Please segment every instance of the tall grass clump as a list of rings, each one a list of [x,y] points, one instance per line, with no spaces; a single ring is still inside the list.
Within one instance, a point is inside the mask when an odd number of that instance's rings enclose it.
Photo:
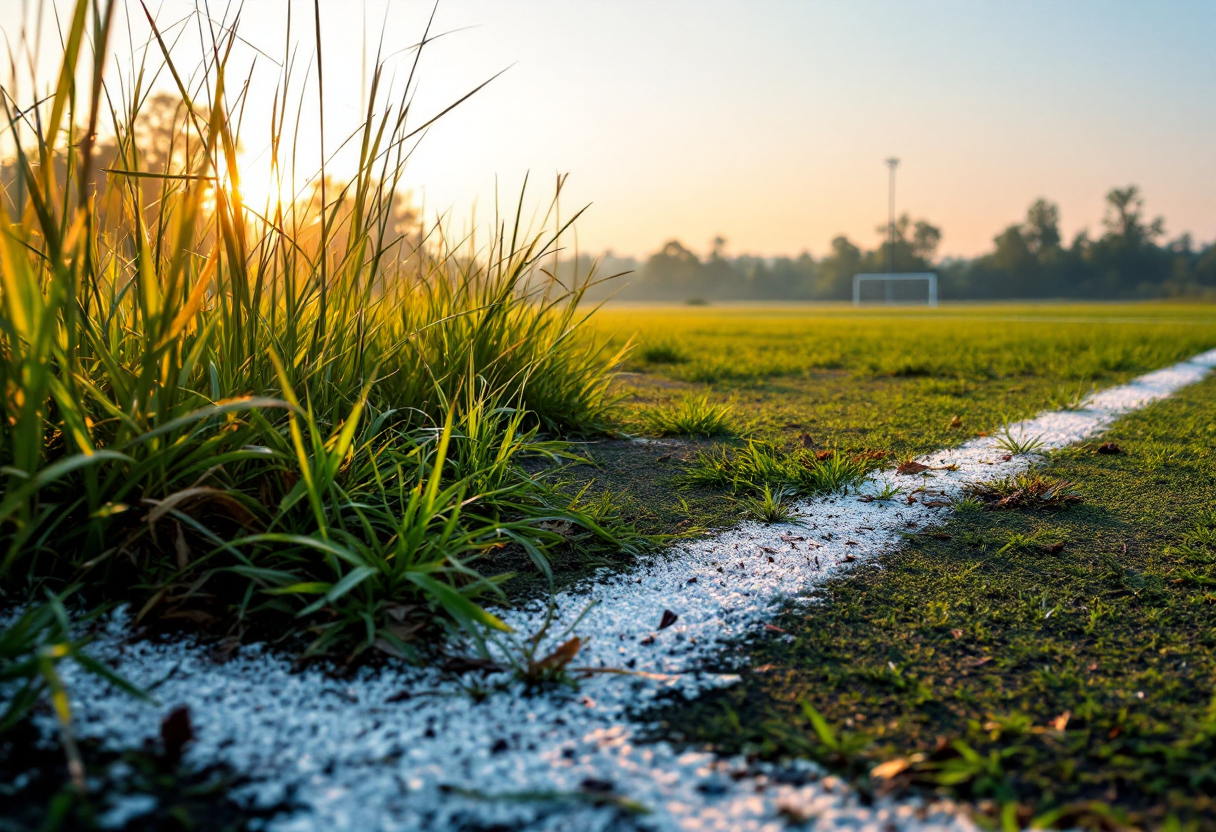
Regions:
[[[446,631],[461,631],[475,647],[502,624],[486,603],[503,600],[502,576],[488,577],[478,562],[491,550],[515,546],[544,574],[563,537],[549,529],[565,522],[609,546],[621,543],[613,531],[522,462],[567,458],[559,433],[597,430],[611,401],[607,390],[620,358],[585,333],[584,283],[566,288],[545,275],[563,229],[549,213],[534,233],[516,220],[497,219],[486,240],[449,241],[441,226],[425,228],[409,211],[399,185],[412,142],[429,124],[411,113],[414,70],[399,100],[388,100],[379,63],[371,74],[364,121],[346,144],[359,149],[353,172],[339,182],[321,159],[307,170],[293,141],[301,126],[301,79],[294,59],[285,61],[270,108],[271,170],[288,194],[253,205],[242,190],[240,123],[252,117],[244,78],[230,75],[231,54],[243,47],[234,27],[198,18],[207,53],[194,73],[175,60],[176,41],[149,20],[153,37],[123,86],[112,87],[99,59],[88,69],[84,55],[105,56],[116,4],[80,1],[66,22],[59,82],[44,100],[22,99],[15,75],[2,100],[12,158],[4,164],[0,244],[0,467],[0,591],[10,603],[78,584],[84,601],[130,601],[138,619],[278,636],[307,633],[310,652],[354,654],[370,649],[422,659]],[[170,79],[176,94],[152,93],[152,77]],[[319,59],[313,91],[326,92]]]
[[[732,406],[728,404],[711,402],[708,395],[697,396],[689,395],[678,401],[644,411],[642,417],[646,430],[656,436],[686,436],[702,438],[734,435],[738,430]]]

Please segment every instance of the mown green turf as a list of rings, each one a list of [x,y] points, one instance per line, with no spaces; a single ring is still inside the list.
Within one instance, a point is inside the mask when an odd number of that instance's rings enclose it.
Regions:
[[[647,433],[646,414],[653,408],[706,390],[719,401],[734,401],[740,422],[750,422],[753,434],[774,442],[792,442],[805,432],[817,448],[839,447],[847,451],[884,450],[898,456],[929,452],[1042,410],[1066,406],[1096,387],[1110,386],[1216,346],[1216,306],[1171,304],[1043,305],[944,306],[938,309],[862,310],[833,306],[609,307],[598,312],[594,325],[623,342],[632,336],[638,345],[621,386],[627,400],[622,429]]]
[[[1216,377],[1120,421],[1108,435],[1123,453],[1099,454],[1097,442],[1055,453],[1043,473],[1068,481],[1083,501],[1068,508],[989,511],[971,502],[935,534],[920,536],[876,565],[827,584],[819,594],[825,603],[774,618],[790,639],[770,633],[723,659],[726,667],[742,656],[751,661],[740,685],[669,709],[659,736],[764,757],[809,756],[852,778],[864,792],[941,792],[969,802],[984,822],[1006,827],[1031,821],[1050,826],[1216,829],[1216,469]],[[909,767],[885,779],[870,774],[877,764],[901,759]]]

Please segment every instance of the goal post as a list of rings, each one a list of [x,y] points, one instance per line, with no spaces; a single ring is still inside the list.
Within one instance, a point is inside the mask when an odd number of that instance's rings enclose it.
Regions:
[[[853,306],[858,307],[865,302],[877,302],[885,305],[922,303],[935,308],[938,304],[937,274],[927,273],[864,273],[853,275]],[[863,292],[863,289],[878,288],[878,292]],[[916,284],[923,284],[923,289]]]

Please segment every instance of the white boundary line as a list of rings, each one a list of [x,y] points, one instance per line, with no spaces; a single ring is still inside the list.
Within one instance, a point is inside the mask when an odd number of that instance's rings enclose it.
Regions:
[[[171,706],[189,705],[198,737],[186,757],[193,764],[224,763],[255,780],[239,797],[267,806],[288,797],[302,808],[271,823],[275,830],[472,830],[490,827],[535,830],[784,830],[781,807],[817,818],[816,829],[975,829],[949,805],[883,802],[863,807],[846,786],[805,762],[781,769],[634,741],[645,725],[634,717],[665,692],[676,690],[691,696],[733,679],[699,672],[729,641],[761,629],[767,617],[836,574],[900,547],[900,532],[921,530],[944,519],[942,509],[904,500],[863,502],[851,494],[802,503],[798,523],[768,526],[751,523],[651,559],[626,574],[606,575],[559,596],[560,622],[567,623],[592,600],[600,601],[577,630],[590,638],[576,665],[632,668],[663,676],[659,679],[597,675],[575,690],[531,696],[506,678],[467,677],[465,686],[501,682],[509,688],[476,703],[460,686],[432,671],[401,667],[359,671],[353,681],[336,681],[317,669],[292,674],[289,662],[254,644],[227,663],[217,664],[196,644],[123,643],[123,622],[115,620],[92,650],[141,686],[169,677],[156,691],[160,709],[123,697],[92,677],[68,671],[80,734],[98,737],[114,748],[132,747],[157,734],[160,719]],[[1216,349],[1090,397],[1081,411],[1049,412],[1011,427],[1014,433],[1041,437],[1045,452],[1093,437],[1118,417],[1201,380],[1216,363]],[[965,482],[997,478],[1025,470],[1032,460],[1022,457],[1003,460],[995,438],[982,438],[920,460],[937,468],[926,481],[937,501],[956,498]],[[584,801],[476,800],[450,792],[449,785],[497,795],[606,789],[649,808],[650,814],[635,816]],[[505,619],[523,634],[537,631],[544,609],[535,607],[510,612]],[[921,485],[922,479],[884,471],[862,489],[874,495],[885,485]],[[138,801],[113,805],[111,822],[145,810]],[[680,615],[674,626],[656,630],[666,608]]]

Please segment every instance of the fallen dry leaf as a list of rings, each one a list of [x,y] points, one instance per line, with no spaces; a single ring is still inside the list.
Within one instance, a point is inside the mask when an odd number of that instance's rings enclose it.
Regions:
[[[799,442],[802,448],[806,449],[810,449],[815,446],[815,442],[809,433],[802,433],[799,437]]]
[[[775,625],[767,623],[763,626],[766,631],[779,633],[786,634],[787,630]]]
[[[1097,453],[1107,455],[1119,454],[1123,452],[1121,449],[1116,443],[1108,441],[1100,445],[1097,449]]]
[[[671,610],[664,610],[658,629],[661,630],[671,626],[677,621],[679,616]]]
[[[1055,554],[1062,552],[1064,548],[1064,542],[1058,542],[1053,544],[1043,546],[1044,552]]]
[[[535,664],[535,670],[560,670],[567,666],[575,657],[579,651],[582,643],[580,638],[576,636],[563,643],[547,656]]]
[[[835,454],[835,450],[821,450],[816,453],[816,460],[823,461],[832,458]]]
[[[963,631],[959,629],[951,629],[950,632],[954,639],[960,639],[963,635]]]
[[[930,466],[922,464],[913,460],[910,460],[900,465],[897,469],[897,474],[904,475],[913,475],[920,474],[929,470]]]
[[[948,429],[959,429],[963,426],[963,422],[960,416],[956,415],[955,414],[949,422],[947,426]]]
[[[1071,715],[1070,711],[1066,710],[1060,715],[1049,722],[1050,726],[1057,731],[1064,731],[1068,725]]]
[[[907,770],[910,766],[909,761],[903,758],[898,758],[881,763],[874,767],[870,773],[872,778],[881,779],[889,779]]]

